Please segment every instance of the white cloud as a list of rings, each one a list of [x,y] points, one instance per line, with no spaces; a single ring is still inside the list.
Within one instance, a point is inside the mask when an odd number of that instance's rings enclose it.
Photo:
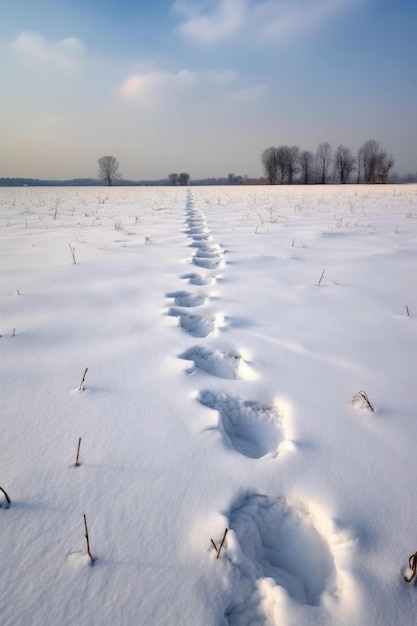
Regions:
[[[119,95],[124,99],[154,106],[159,103],[164,104],[168,98],[187,96],[215,95],[219,93],[232,93],[239,88],[239,74],[232,70],[211,70],[199,72],[183,69],[177,72],[172,72],[161,70],[149,72],[132,74],[122,83],[119,89]]]
[[[242,33],[263,40],[287,39],[318,27],[339,13],[366,0],[214,0],[210,2],[196,2],[192,0],[177,0],[173,5],[173,9],[183,15],[183,21],[178,28],[185,35],[198,42],[208,44]]]
[[[183,69],[175,73],[166,71],[156,71],[144,73],[137,73],[130,76],[120,85],[119,94],[124,98],[149,103],[165,95],[181,92],[190,87],[196,80],[196,74],[186,69]]]
[[[81,61],[84,53],[84,46],[80,40],[74,37],[69,37],[59,40],[55,40],[49,39],[36,32],[28,31],[22,33],[16,38],[12,44],[13,49],[19,53],[24,61],[31,64],[36,63],[48,64],[69,70],[75,69]]]
[[[173,9],[185,15],[186,19],[180,26],[180,30],[186,35],[203,43],[211,43],[232,35],[240,30],[244,25],[247,18],[248,0],[219,0],[211,11],[204,13],[204,5],[197,5],[181,0],[173,5]]]

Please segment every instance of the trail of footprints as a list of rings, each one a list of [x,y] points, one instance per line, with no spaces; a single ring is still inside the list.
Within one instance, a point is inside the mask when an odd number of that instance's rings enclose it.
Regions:
[[[230,577],[230,602],[225,609],[224,624],[231,626],[247,626],[271,623],[271,609],[277,589],[284,589],[292,600],[303,605],[318,606],[324,591],[332,592],[330,581],[335,580],[336,571],[332,552],[324,537],[316,530],[307,507],[290,505],[284,497],[272,497],[252,492],[237,495],[228,514],[230,535],[233,535],[232,556],[227,558],[232,565]],[[200,404],[217,412],[219,419],[218,426],[226,446],[251,459],[263,460],[276,458],[285,439],[282,418],[276,406],[255,400],[246,400],[209,389],[202,389],[197,397]],[[224,251],[213,240],[203,212],[194,206],[193,195],[189,191],[186,206],[186,235],[191,241],[189,246],[193,251],[191,264],[206,272],[193,271],[180,276],[192,286],[205,287],[215,282],[217,269],[225,267]],[[174,301],[167,314],[178,318],[181,329],[193,337],[204,339],[222,327],[222,316],[204,314],[200,309],[211,299],[206,293],[181,290],[165,294]],[[221,351],[199,343],[178,356],[192,364],[185,373],[201,372],[208,375],[230,380],[249,377],[250,367],[237,351]]]

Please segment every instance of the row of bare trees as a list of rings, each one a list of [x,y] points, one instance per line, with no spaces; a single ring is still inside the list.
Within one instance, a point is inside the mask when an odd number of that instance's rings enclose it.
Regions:
[[[186,172],[185,172],[178,173],[172,173],[168,175],[168,180],[170,185],[174,185],[187,186],[190,178],[190,175]]]
[[[270,147],[264,150],[261,156],[262,163],[266,180],[269,184],[292,184],[296,182],[300,184],[325,184],[330,182],[344,184],[352,182],[363,183],[386,183],[390,172],[394,164],[394,158],[385,151],[376,140],[368,140],[361,146],[355,158],[350,148],[344,145],[339,145],[333,154],[331,146],[328,142],[324,142],[319,145],[315,154],[307,150],[301,151],[298,146],[288,146]]]

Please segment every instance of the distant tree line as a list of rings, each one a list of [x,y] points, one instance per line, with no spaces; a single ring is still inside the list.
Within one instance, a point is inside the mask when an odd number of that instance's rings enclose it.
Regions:
[[[168,180],[170,185],[174,185],[187,186],[189,182],[190,178],[190,175],[186,172],[182,172],[180,173],[172,173],[168,175]]]
[[[289,146],[269,147],[262,152],[261,159],[266,182],[270,184],[323,184],[330,183],[345,184],[353,182],[360,183],[387,183],[389,174],[394,164],[394,158],[385,151],[376,140],[368,140],[360,148],[355,157],[350,148],[344,145],[339,145],[334,152],[328,142],[320,143],[315,153],[307,150],[301,151],[298,146]]]

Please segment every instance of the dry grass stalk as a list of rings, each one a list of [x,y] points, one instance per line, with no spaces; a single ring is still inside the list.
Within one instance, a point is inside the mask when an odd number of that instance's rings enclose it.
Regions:
[[[4,495],[6,499],[7,503],[7,509],[9,505],[10,507],[11,501],[9,497],[5,490],[1,487],[0,486],[0,490]]]
[[[77,454],[76,455],[75,467],[79,467],[79,457],[81,441],[81,436],[78,440]]]
[[[416,577],[417,571],[417,552],[414,553],[414,554],[409,557],[409,568],[412,572],[410,576],[408,578],[405,574],[404,579],[407,583],[409,583]]]
[[[79,388],[79,390],[85,390],[84,385],[86,374],[88,370],[88,368],[87,366],[83,375]]]
[[[217,553],[217,557],[215,558],[219,559],[222,547],[223,547],[226,538],[227,532],[228,534],[228,529],[226,528],[221,542],[219,547],[218,549],[212,538],[211,541],[211,542],[213,546]]]
[[[75,251],[75,250],[71,245],[70,243],[69,246],[73,260],[73,263],[76,264]]]
[[[320,278],[316,286],[318,286],[319,288],[320,285],[325,272],[325,269],[327,268],[324,268]]]
[[[365,391],[361,390],[355,394],[352,399],[351,403],[353,406],[357,405],[361,408],[366,408],[373,412],[375,411],[374,407],[370,401]]]
[[[84,525],[85,533],[86,545],[87,553],[90,559],[92,564],[94,564],[94,559],[91,554],[89,541],[89,537],[87,523],[86,516],[84,513]]]

